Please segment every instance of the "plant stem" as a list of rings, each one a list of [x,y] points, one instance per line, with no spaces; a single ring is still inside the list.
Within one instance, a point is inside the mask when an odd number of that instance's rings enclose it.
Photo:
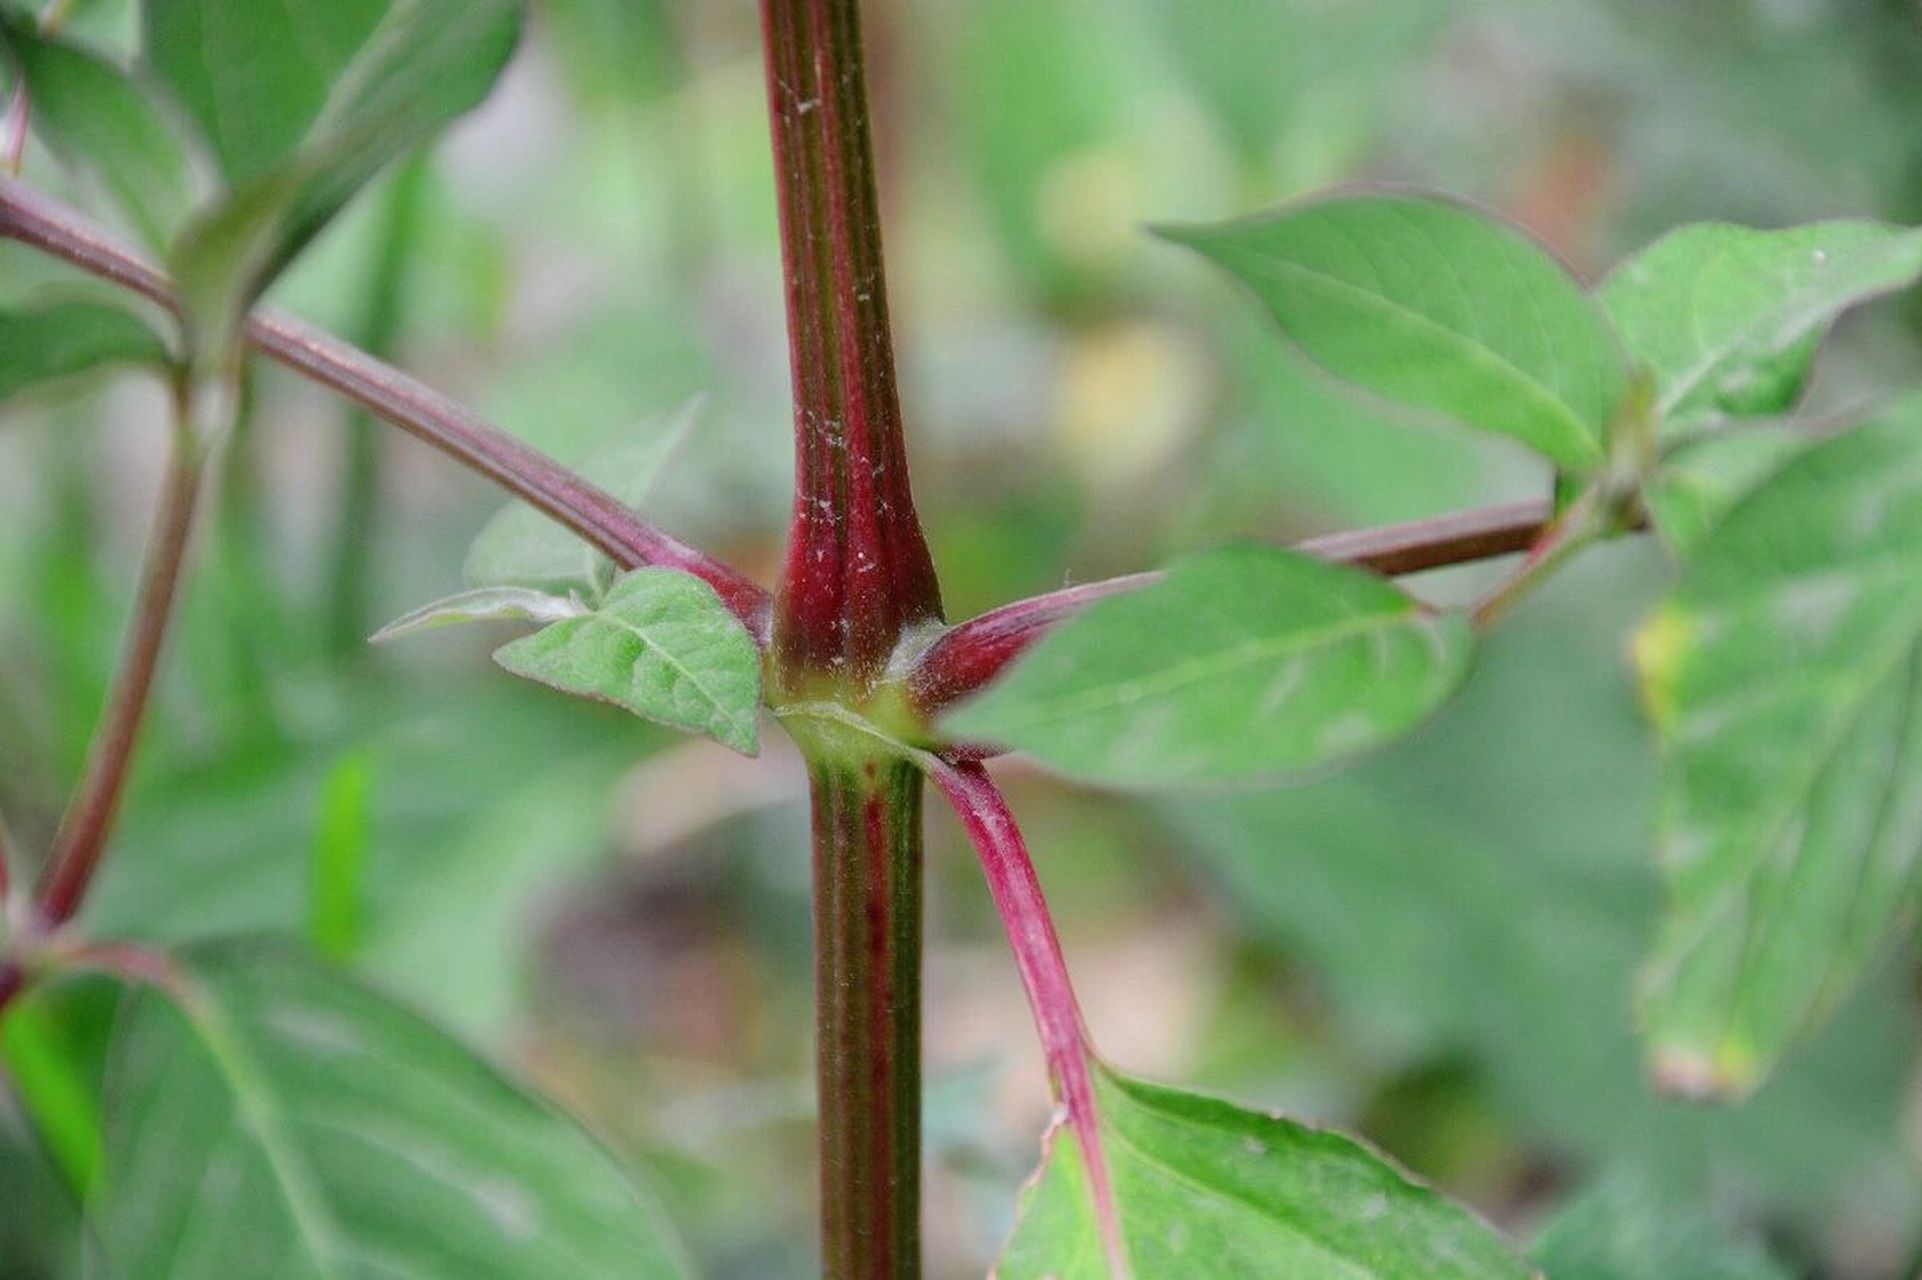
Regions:
[[[346,343],[288,316],[261,311],[247,321],[247,343],[276,361],[358,403],[379,418],[419,438],[553,518],[624,567],[655,565],[675,568],[708,582],[737,616],[763,641],[769,632],[768,594],[740,572],[650,525],[613,497],[454,401]],[[0,177],[0,236],[21,241],[174,311],[179,305],[166,279],[142,259],[72,211],[13,180]]]
[[[1476,630],[1488,630],[1544,582],[1552,573],[1605,534],[1604,507],[1600,490],[1591,489],[1576,500],[1542,531],[1520,566],[1476,605],[1470,614]]]
[[[922,938],[922,872],[921,777],[912,765],[897,758],[871,758],[850,762],[818,762],[809,769],[813,816],[817,1045],[823,1275],[838,1280],[914,1277],[920,1272],[919,1224],[920,1096],[920,978]]]
[[[1145,587],[1161,579],[1160,572],[1148,572],[1085,584],[1011,603],[957,625],[926,650],[908,675],[909,697],[919,713],[927,717],[983,686],[1054,627],[1097,601]],[[1396,576],[1527,551],[1539,540],[1551,517],[1550,503],[1538,501],[1491,506],[1414,522],[1326,535],[1296,544],[1294,550],[1322,559]]]
[[[829,675],[864,693],[877,679],[905,629],[940,618],[940,593],[912,500],[895,382],[856,0],[762,0],[770,113],[781,217],[796,424],[796,491],[792,526],[777,609],[775,644],[784,676]]]
[[[373,525],[379,498],[379,458],[374,419],[363,409],[350,415],[333,556],[327,625],[330,648],[339,657],[361,651],[372,624],[370,612]],[[361,348],[382,359],[391,355],[400,332],[406,277],[430,170],[426,150],[411,155],[401,166],[386,197],[380,240],[367,284],[366,308],[358,336]]]
[[[1016,961],[1044,1049],[1052,1083],[1083,1157],[1111,1280],[1127,1280],[1129,1271],[1100,1131],[1094,1079],[1094,1057],[1047,904],[1025,842],[1001,793],[979,763],[949,761],[928,757],[921,762],[958,813],[977,852]]]
[[[770,120],[780,212],[795,413],[796,493],[786,558],[776,602],[772,652],[776,704],[819,697],[852,712],[870,704],[905,631],[940,620],[939,587],[912,502],[893,362],[856,0],[762,0]],[[911,1280],[919,1275],[920,778],[910,763],[841,734],[796,734],[811,771],[815,882],[822,1271],[831,1280]]]
[[[98,866],[120,804],[177,595],[199,489],[202,449],[193,427],[192,394],[184,377],[175,379],[175,430],[125,645],[82,775],[56,834],[37,898],[39,926],[52,929],[66,922],[78,908]]]

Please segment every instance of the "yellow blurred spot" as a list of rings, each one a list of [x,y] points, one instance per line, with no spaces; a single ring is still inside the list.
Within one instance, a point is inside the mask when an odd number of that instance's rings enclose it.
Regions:
[[[1053,166],[1041,181],[1035,195],[1037,221],[1046,242],[1065,261],[1095,268],[1109,267],[1140,245],[1140,225],[1146,218],[1145,197],[1136,161],[1120,148],[1109,146],[1080,151]]]
[[[1649,1073],[1657,1090],[1665,1096],[1689,1102],[1734,1102],[1746,1097],[1759,1081],[1759,1061],[1746,1043],[1731,1038],[1723,1041],[1712,1054],[1693,1047],[1666,1046],[1656,1049]]]
[[[1633,661],[1640,674],[1642,696],[1647,713],[1658,727],[1667,726],[1675,711],[1675,682],[1682,658],[1695,632],[1694,619],[1680,606],[1669,604],[1658,609],[1638,631],[1632,645]]]
[[[1077,471],[1096,488],[1124,487],[1147,478],[1180,452],[1194,432],[1200,417],[1202,392],[1207,380],[1205,360],[1186,338],[1163,325],[1136,322],[1111,327],[1083,337],[1070,347],[1056,387],[1056,420],[1059,444]]]

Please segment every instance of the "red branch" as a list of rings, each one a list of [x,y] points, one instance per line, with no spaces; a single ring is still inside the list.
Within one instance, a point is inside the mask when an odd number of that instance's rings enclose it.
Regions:
[[[1094,1084],[1093,1055],[1056,932],[1030,856],[1007,803],[983,767],[973,762],[950,762],[927,756],[922,765],[956,810],[976,850],[1026,990],[1056,1092],[1082,1154],[1110,1272],[1114,1280],[1127,1280],[1128,1267],[1100,1131]]]
[[[1081,585],[1011,603],[953,627],[923,654],[908,677],[910,695],[918,709],[929,716],[991,682],[999,672],[1058,624],[1096,602],[1148,586],[1162,577],[1157,571]],[[1298,543],[1295,550],[1335,563],[1348,564],[1390,577],[1526,551],[1538,541],[1552,514],[1547,502],[1523,502],[1467,511],[1421,521],[1323,536]]]
[[[563,524],[625,568],[652,565],[675,568],[706,581],[763,642],[768,634],[770,608],[767,593],[742,573],[645,522],[622,502],[435,390],[350,345],[286,315],[264,310],[250,318],[246,335],[251,346],[280,363],[348,397],[378,417],[428,443]],[[179,304],[167,281],[157,270],[76,213],[10,179],[0,178],[0,235],[31,245],[176,312]]]

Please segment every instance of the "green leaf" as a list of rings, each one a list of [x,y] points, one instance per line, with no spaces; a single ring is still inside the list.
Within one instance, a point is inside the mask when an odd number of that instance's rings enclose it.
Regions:
[[[1462,616],[1434,614],[1390,584],[1366,573],[1274,548],[1247,546],[1214,551],[1178,564],[1159,583],[1094,605],[1049,634],[995,683],[945,718],[943,728],[953,736],[1015,747],[1066,773],[1106,784],[1145,786],[1249,778],[1310,769],[1380,745],[1416,726],[1458,684],[1467,667],[1472,637]]]
[[[162,340],[141,320],[120,307],[101,303],[72,302],[19,310],[0,309],[0,401],[52,381],[86,373],[111,365],[126,363],[165,366],[170,356]]]
[[[1688,557],[1739,499],[1811,441],[1810,435],[1788,424],[1770,423],[1738,431],[1720,432],[1689,443],[1668,457],[1643,491],[1642,500],[1653,522],[1679,557]]]
[[[1917,856],[1922,850],[1922,399],[1912,399],[1871,423],[1802,453],[1735,507],[1696,550],[1676,591],[1645,624],[1635,647],[1645,698],[1663,746],[1665,772],[1659,841],[1671,904],[1644,983],[1644,1013],[1657,1074],[1671,1089],[1694,1094],[1742,1094],[1755,1087],[1794,1037],[1852,985],[1915,896]]]
[[[1103,1069],[1098,1078],[1103,1153],[1110,1170],[1121,1234],[1135,1278],[1206,1276],[1214,1280],[1498,1280],[1530,1276],[1492,1229],[1352,1139],[1200,1096],[1142,1083]],[[1043,1166],[1023,1198],[1020,1221],[996,1272],[1004,1280],[1108,1280],[1083,1155],[1070,1129],[1053,1130]]]
[[[1549,1280],[1790,1280],[1790,1274],[1757,1246],[1733,1243],[1703,1212],[1678,1205],[1676,1199],[1637,1179],[1617,1177],[1604,1182],[1560,1209],[1540,1231],[1530,1256]]]
[[[511,585],[577,590],[591,597],[598,594],[615,569],[607,558],[572,532],[529,504],[518,500],[503,507],[485,525],[469,549],[464,576],[474,585]],[[578,474],[600,486],[630,508],[644,503],[665,463],[692,430],[704,402],[698,397],[670,413],[635,426],[613,445],[595,453],[575,467]]]
[[[1642,1053],[1630,1015],[1631,991],[1662,897],[1649,847],[1658,778],[1652,736],[1637,713],[1623,657],[1628,631],[1671,583],[1665,557],[1645,538],[1606,543],[1566,568],[1480,644],[1471,677],[1430,726],[1355,767],[1304,785],[1167,801],[1155,806],[1156,830],[1170,832],[1215,908],[1235,920],[1250,946],[1296,973],[1345,1031],[1340,1048],[1309,1059],[1305,1087],[1360,1106],[1420,1064],[1460,1063],[1505,1133],[1527,1148],[1556,1151],[1578,1166],[1629,1167],[1671,1184],[1717,1169],[1718,1187],[1776,1221],[1811,1230],[1850,1212],[1872,1186],[1890,1239],[1908,1239],[1921,1219],[1922,1182],[1901,1138],[1916,1062],[1903,974],[1873,981],[1754,1098],[1739,1108],[1679,1108],[1656,1097],[1637,1072]],[[1272,1058],[1214,1078],[1247,1093],[1273,1086]]]
[[[266,945],[225,943],[180,952],[168,997],[145,987],[130,992],[106,1089],[107,1166],[93,1214],[101,1254],[116,1275],[212,1280],[268,1275],[296,1280],[385,1275],[421,1280],[516,1280],[552,1277],[681,1277],[688,1271],[653,1208],[609,1154],[567,1118],[418,1017],[320,966]]]
[[[1670,233],[1618,268],[1597,293],[1636,359],[1651,368],[1659,378],[1657,407],[1668,429],[1727,417],[1764,416],[1785,411],[1801,396],[1821,336],[1840,313],[1872,297],[1905,287],[1922,277],[1922,232],[1857,221],[1836,221],[1774,232],[1720,224],[1689,226]]]
[[[494,657],[508,671],[566,692],[609,703],[671,727],[703,733],[744,754],[757,753],[760,691],[760,656],[751,636],[706,583],[673,569],[642,568],[621,577],[593,613],[552,624],[499,650]]]
[[[346,753],[329,772],[321,787],[319,814],[314,833],[307,938],[317,954],[342,964],[356,957],[365,935],[365,870],[372,826],[371,795],[376,774],[373,753],[363,748]]]
[[[102,1157],[100,1119],[89,1080],[74,1061],[42,1003],[30,994],[8,1010],[6,1018],[0,1021],[0,1062],[9,1085],[32,1120],[36,1131],[72,1191],[83,1198],[96,1185]]]
[[[0,47],[16,61],[31,90],[33,127],[66,164],[94,170],[150,247],[162,247],[190,210],[196,193],[188,157],[179,140],[168,130],[143,84],[95,53],[65,41],[40,35],[32,21],[0,12]]]
[[[484,98],[516,45],[521,6],[508,0],[152,0],[145,7],[145,54],[154,72],[201,128],[231,189],[229,195],[189,226],[171,254],[174,275],[205,340],[219,346],[248,304],[343,205],[387,163],[426,140]]]
[[[525,620],[548,623],[587,615],[589,608],[576,598],[555,596],[544,592],[519,587],[485,587],[464,592],[429,603],[384,626],[371,637],[371,642],[382,643],[432,629],[478,621]]]
[[[1210,257],[1250,286],[1300,351],[1322,370],[1372,396],[1428,418],[1513,437],[1566,469],[1594,469],[1605,457],[1607,433],[1629,383],[1622,350],[1600,308],[1550,255],[1520,232],[1465,207],[1439,199],[1383,194],[1320,199],[1214,226],[1165,229],[1161,233]]]

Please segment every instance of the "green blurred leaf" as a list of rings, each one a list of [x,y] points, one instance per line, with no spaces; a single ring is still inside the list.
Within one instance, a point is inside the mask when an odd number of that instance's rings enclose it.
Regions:
[[[1117,1217],[1135,1277],[1209,1276],[1212,1280],[1398,1280],[1419,1275],[1428,1280],[1522,1280],[1530,1274],[1489,1226],[1439,1196],[1352,1139],[1205,1097],[1147,1084],[1104,1070],[1098,1076],[1103,1151],[1112,1176]],[[1019,1224],[995,1274],[1010,1280],[1108,1280],[1082,1153],[1070,1130],[1058,1127],[1051,1134],[1044,1166],[1024,1197]]]
[[[321,788],[320,811],[313,843],[311,894],[307,934],[316,953],[340,963],[351,959],[359,949],[365,930],[365,869],[370,838],[372,788],[375,775],[371,753],[363,750],[347,753],[330,772]]]
[[[59,1168],[67,1184],[77,1197],[85,1197],[96,1185],[102,1158],[100,1118],[89,1080],[71,1056],[41,1002],[29,994],[10,1009],[0,1024],[0,1064],[34,1124],[34,1129]]]
[[[130,991],[107,1092],[107,1177],[93,1210],[102,1254],[123,1275],[231,1280],[236,1276],[323,1277],[370,1274],[467,1280],[573,1276],[683,1276],[687,1271],[654,1209],[610,1156],[567,1118],[430,1025],[360,986],[282,950],[223,942],[178,953],[175,1003],[149,987]]]
[[[19,310],[0,309],[0,401],[45,383],[124,363],[164,366],[170,361],[165,344],[143,321],[118,306],[97,303],[71,302]]]
[[[1641,1181],[1620,1177],[1608,1180],[1563,1206],[1542,1228],[1529,1254],[1548,1280],[1790,1280],[1790,1272],[1773,1261],[1760,1247],[1734,1243],[1703,1213]]]
[[[163,247],[187,214],[195,198],[193,176],[185,149],[164,123],[146,89],[122,69],[81,46],[39,34],[32,20],[0,10],[0,49],[16,61],[32,92],[32,125],[67,164],[94,171],[150,247]]]
[[[706,583],[673,569],[641,568],[623,576],[591,614],[554,623],[499,650],[494,657],[507,671],[569,693],[607,702],[671,727],[703,733],[744,754],[757,753],[761,663],[754,640]]]
[[[516,45],[521,7],[511,0],[150,0],[144,9],[147,62],[200,127],[221,166],[231,192],[187,228],[171,254],[173,272],[204,339],[219,347],[245,307],[352,196],[387,163],[430,137],[484,98]]]
[[[1631,1011],[1633,981],[1661,902],[1648,848],[1657,771],[1624,664],[1625,636],[1668,577],[1661,556],[1644,541],[1602,546],[1568,567],[1481,644],[1469,681],[1428,727],[1369,761],[1309,785],[1158,805],[1225,910],[1240,920],[1255,942],[1299,973],[1342,1030],[1332,1068],[1349,1090],[1428,1062],[1466,1062],[1518,1142],[1587,1162],[1621,1165],[1669,1180],[1712,1178],[1714,1192],[1816,1231],[1837,1215],[1872,1214],[1881,1239],[1901,1239],[1916,1226],[1922,1188],[1900,1135],[1914,1068],[1914,1019],[1898,982],[1874,983],[1742,1108],[1711,1109],[1662,1103],[1645,1085]],[[1243,1095],[1277,1087],[1271,1074],[1219,1080]]]
[[[1810,435],[1787,424],[1759,424],[1740,431],[1721,432],[1692,442],[1665,459],[1641,496],[1652,520],[1676,555],[1687,558],[1741,497],[1811,441]]]
[[[1321,0],[1143,0],[1176,63],[1183,69],[1196,96],[1218,117],[1243,157],[1254,162],[1273,161],[1280,140],[1285,183],[1306,185],[1339,180],[1373,140],[1394,87],[1457,6],[1454,0],[1354,0],[1334,5]]]
[[[1912,399],[1871,423],[1804,452],[1740,503],[1694,552],[1680,585],[1644,626],[1635,645],[1645,698],[1664,747],[1665,779],[1659,842],[1671,897],[1667,921],[1646,977],[1644,1012],[1657,1074],[1672,1088],[1694,1094],[1742,1094],[1756,1086],[1795,1036],[1851,987],[1914,898],[1917,853],[1922,850],[1922,399]]]
[[[1518,231],[1463,206],[1435,198],[1378,194],[1323,198],[1219,225],[1162,229],[1162,234],[1211,258],[1251,287],[1294,344],[1317,366],[1363,392],[1424,416],[1515,438],[1563,467],[1592,470],[1604,457],[1610,425],[1628,387],[1621,348],[1599,308],[1550,255]]]
[[[1839,314],[1872,297],[1904,288],[1922,277],[1922,232],[1863,222],[1836,221],[1779,231],[1759,231],[1733,225],[1705,224],[1675,230],[1618,268],[1597,292],[1633,355],[1658,375],[1658,408],[1666,429],[1727,417],[1763,416],[1788,410],[1800,397],[1823,334]]]
[[[944,729],[953,735],[1018,748],[1069,774],[1108,784],[1147,786],[1255,777],[1313,768],[1388,742],[1418,724],[1458,684],[1466,669],[1472,640],[1466,622],[1456,614],[1436,615],[1376,576],[1274,548],[1247,546],[1219,550],[1179,563],[1155,584],[1097,604],[1058,627],[984,692],[945,718]]]
[[[478,586],[516,586],[574,590],[597,597],[614,568],[604,555],[553,519],[522,501],[503,506],[484,526],[469,550],[464,570],[467,581]],[[698,396],[675,411],[636,425],[610,446],[594,453],[575,468],[578,473],[632,508],[645,502],[660,472],[699,420],[703,400]]]
[[[383,627],[370,638],[373,643],[381,643],[430,630],[477,621],[524,620],[547,623],[588,615],[589,607],[574,598],[565,598],[526,588],[510,587],[482,587],[432,602],[399,618]]]

